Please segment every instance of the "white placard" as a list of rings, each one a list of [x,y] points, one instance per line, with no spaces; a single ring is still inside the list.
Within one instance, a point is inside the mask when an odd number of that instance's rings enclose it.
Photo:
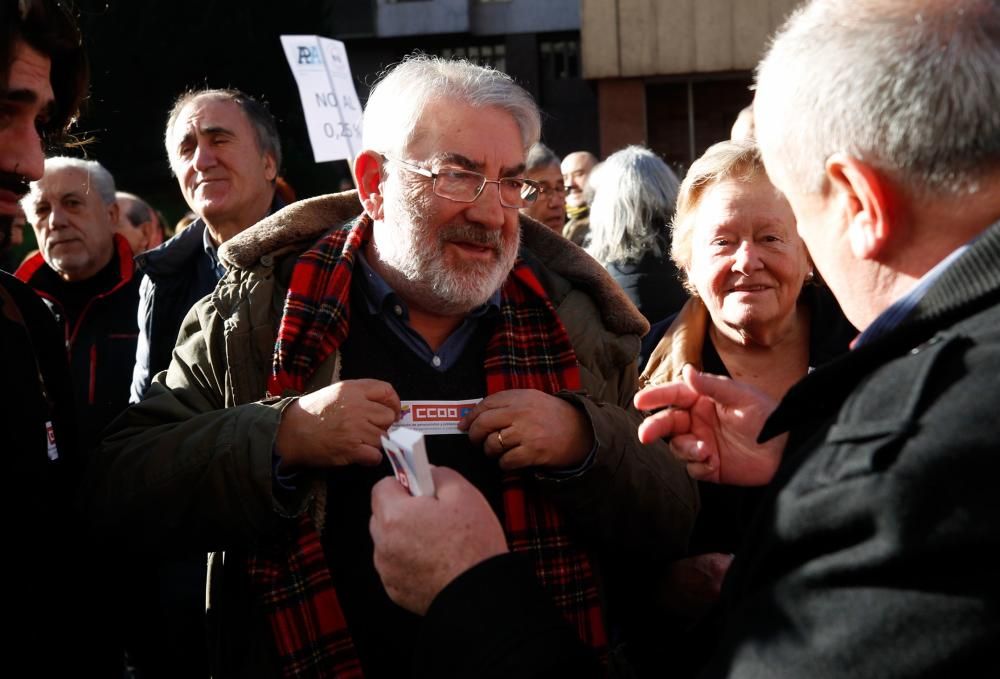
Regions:
[[[355,90],[345,47],[342,42],[314,35],[284,35],[280,37],[283,49],[297,84],[315,161],[320,162],[344,159],[352,161],[360,150],[362,131],[362,109]]]

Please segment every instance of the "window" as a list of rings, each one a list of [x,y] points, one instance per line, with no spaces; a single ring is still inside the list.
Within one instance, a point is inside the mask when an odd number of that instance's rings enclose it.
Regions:
[[[648,145],[658,153],[683,177],[687,169],[710,145],[729,138],[731,127],[742,108],[751,103],[753,94],[750,88],[753,79],[747,74],[734,73],[726,75],[676,79],[672,81],[648,84],[646,90]]]
[[[579,40],[557,40],[540,42],[540,65],[543,78],[553,80],[580,78]]]
[[[445,48],[440,51],[440,56],[447,59],[465,59],[482,66],[489,66],[499,71],[506,72],[506,50],[504,44],[492,44],[490,45],[476,45]]]

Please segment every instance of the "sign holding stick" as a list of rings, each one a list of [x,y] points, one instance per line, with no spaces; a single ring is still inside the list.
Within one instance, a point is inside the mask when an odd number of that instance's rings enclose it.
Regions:
[[[342,42],[314,35],[281,35],[282,46],[297,84],[315,161],[320,162],[347,159],[350,163],[361,149],[362,109],[355,90],[346,51]]]

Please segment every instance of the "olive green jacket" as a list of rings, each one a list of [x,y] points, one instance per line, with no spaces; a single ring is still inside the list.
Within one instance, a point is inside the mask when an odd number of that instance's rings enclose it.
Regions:
[[[120,536],[163,554],[196,551],[245,553],[289,530],[289,518],[309,511],[322,531],[326,486],[321,470],[286,497],[272,492],[273,447],[281,413],[295,395],[267,397],[266,387],[288,282],[297,257],[329,229],[357,216],[361,209],[354,192],[317,197],[288,206],[225,244],[219,252],[229,270],[213,293],[196,304],[183,323],[169,370],[157,374],[145,399],[127,410],[110,428],[89,474],[88,511],[96,530],[106,536]],[[631,406],[640,340],[649,326],[600,265],[579,248],[537,223],[522,217],[522,257],[532,265],[567,330],[580,363],[583,391],[564,395],[587,411],[597,444],[592,466],[570,477],[535,475],[560,503],[569,522],[597,553],[653,568],[683,554],[697,509],[697,488],[662,444],[642,446],[635,432],[641,417]],[[218,553],[213,557],[209,585],[209,609],[219,635],[214,638],[217,676],[268,676],[258,668],[270,666],[267,621],[255,614],[242,572]],[[306,383],[309,392],[338,380],[338,355],[332,355]]]

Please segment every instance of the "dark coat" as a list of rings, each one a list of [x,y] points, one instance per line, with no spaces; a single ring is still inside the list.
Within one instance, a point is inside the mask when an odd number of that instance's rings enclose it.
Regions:
[[[6,561],[10,586],[4,602],[5,615],[13,622],[5,633],[4,648],[30,660],[33,675],[42,676],[121,676],[121,663],[113,647],[109,623],[89,595],[105,589],[95,586],[94,574],[89,567],[95,556],[81,536],[75,498],[83,467],[83,456],[76,432],[74,397],[62,334],[47,306],[27,285],[0,271],[0,361],[6,393],[0,415],[6,487],[3,493],[4,541],[11,558]]]
[[[689,296],[680,279],[677,267],[666,252],[658,256],[647,251],[638,262],[608,262],[605,267],[631,300],[652,325],[679,311]],[[669,244],[664,244],[665,251],[669,249]]]
[[[47,265],[40,253],[29,259],[18,270],[16,275],[47,301],[63,330],[68,352],[78,418],[78,430],[85,450],[97,445],[102,429],[128,405],[129,385],[132,375],[138,331],[136,317],[139,294],[139,277],[133,266],[131,251],[126,239],[115,234],[115,252],[108,266],[113,270],[109,286],[97,293],[72,325],[68,321],[56,291],[63,285],[57,273]]]
[[[361,209],[354,192],[297,202],[226,243],[221,252],[230,270],[211,296],[197,304],[187,318],[170,369],[154,378],[148,397],[120,418],[91,471],[91,520],[107,534],[126,536],[158,550],[226,549],[228,554],[211,559],[209,625],[213,633],[214,676],[272,677],[275,658],[273,635],[246,578],[244,554],[265,544],[284,545],[288,517],[325,508],[327,487],[322,474],[304,476],[294,492],[274,494],[273,442],[282,411],[291,398],[261,400],[266,392],[278,322],[297,255],[332,225],[355,218]],[[649,563],[670,561],[684,551],[697,504],[693,483],[660,443],[643,447],[634,436],[639,417],[630,406],[635,387],[635,356],[648,325],[594,260],[547,227],[521,216],[522,255],[538,266],[535,272],[574,344],[586,396],[573,397],[586,412],[598,442],[590,468],[570,477],[535,478],[589,537],[594,549],[632,564],[630,578]],[[340,380],[340,353],[326,358],[307,383],[308,392]],[[643,553],[643,564],[632,555]]]
[[[168,367],[183,319],[194,304],[213,291],[218,281],[225,273],[225,268],[210,256],[204,246],[205,222],[200,217],[182,231],[157,247],[135,256],[136,267],[145,275],[140,292],[139,313],[139,335],[129,401],[135,403],[142,399],[154,375]],[[286,204],[275,194],[269,215]]]
[[[130,392],[130,402],[140,401],[154,374],[168,367],[182,319],[195,303],[213,290],[222,272],[204,248],[205,223],[198,218],[185,229],[156,248],[136,256],[135,265],[145,276],[141,286],[138,321],[140,331]]]
[[[726,485],[707,482],[698,482],[702,504],[690,545],[691,554],[718,553],[735,553],[741,542],[742,529],[762,495],[763,488]],[[809,308],[809,368],[820,366],[847,352],[851,341],[858,335],[857,331],[847,320],[828,288],[816,285],[807,285],[801,291],[798,303]],[[714,345],[707,328],[692,328],[689,321],[687,330],[693,340],[700,337],[700,363],[692,363],[706,373],[730,377],[729,373]],[[643,340],[641,352],[641,370],[676,318],[676,314],[654,325]],[[652,376],[643,375],[639,380],[642,387],[648,376],[654,384],[661,384],[665,379],[654,366]],[[680,379],[672,370],[667,371],[671,379]],[[701,300],[695,299],[690,304],[702,304]],[[666,349],[672,351],[677,349],[667,344]],[[671,342],[673,335],[664,341]],[[709,317],[706,324],[713,323]]]
[[[728,630],[706,676],[833,677],[905,678],[999,675],[1000,661],[994,645],[1000,637],[1000,530],[1000,506],[995,489],[1000,473],[1000,265],[1000,222],[984,233],[934,284],[909,317],[895,329],[818,369],[790,390],[765,427],[763,438],[789,429],[790,437],[779,471],[769,487],[770,500],[752,523],[742,558],[736,561],[726,584]]]
[[[790,390],[765,427],[763,437],[791,430],[784,458],[748,531],[744,549],[728,574],[724,590],[727,626],[701,677],[795,677],[907,679],[1000,675],[1000,658],[994,649],[1000,636],[1000,505],[996,490],[1000,460],[1000,234],[1000,222],[984,233],[934,284],[906,320],[887,334],[817,369]],[[459,624],[449,590],[496,592],[488,620],[477,620],[480,639],[524,629],[503,642],[512,650],[503,660],[519,676],[518,657],[530,671],[540,663],[531,648],[546,648],[545,668],[579,668],[580,645],[567,635],[531,624],[532,606],[499,586],[497,572],[484,561],[442,591],[428,613],[429,633]],[[456,675],[481,663],[480,649],[469,643],[448,664],[465,663]],[[426,648],[450,653],[442,639],[428,638]]]

